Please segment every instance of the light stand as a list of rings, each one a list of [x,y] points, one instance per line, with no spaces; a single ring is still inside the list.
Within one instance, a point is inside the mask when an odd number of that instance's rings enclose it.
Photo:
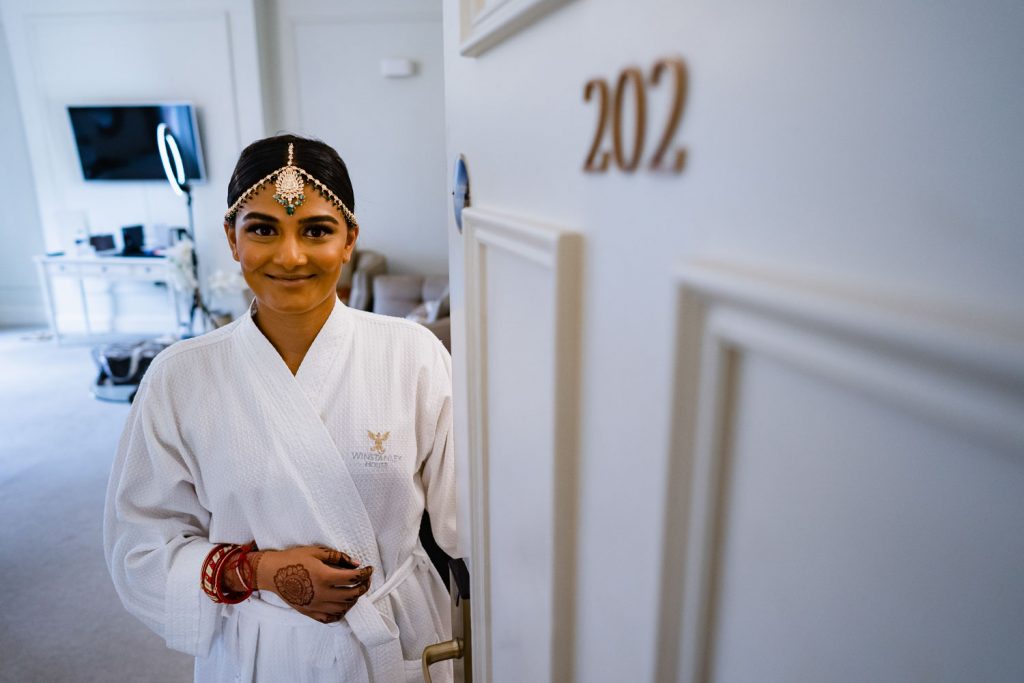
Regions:
[[[187,181],[184,165],[176,139],[165,123],[161,122],[156,129],[158,147],[165,174],[175,194],[186,197],[188,216],[187,234],[192,243],[192,267],[196,285],[190,310],[188,334],[193,336],[196,310],[200,310],[204,316],[207,325],[212,326],[212,318],[202,299],[199,283],[197,249],[194,231],[194,222],[191,187]]]

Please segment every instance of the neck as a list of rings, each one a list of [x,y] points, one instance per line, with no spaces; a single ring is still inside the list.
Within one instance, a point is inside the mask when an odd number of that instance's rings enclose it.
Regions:
[[[262,306],[258,302],[254,319],[255,324],[281,356],[293,374],[297,372],[308,350],[330,315],[336,302],[334,297],[330,297],[311,310],[300,313],[284,313]]]

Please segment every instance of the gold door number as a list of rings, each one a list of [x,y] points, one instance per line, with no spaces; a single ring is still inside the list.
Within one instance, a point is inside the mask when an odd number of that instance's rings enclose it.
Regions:
[[[587,82],[584,89],[584,100],[589,101],[598,95],[599,116],[592,143],[584,165],[584,171],[598,173],[607,171],[611,159],[623,172],[634,172],[641,164],[646,138],[646,119],[647,99],[644,75],[639,68],[631,67],[623,70],[618,79],[613,97],[610,95],[609,83],[600,77]],[[649,163],[650,170],[680,173],[685,165],[686,153],[684,148],[672,146],[685,104],[687,87],[687,71],[684,62],[677,58],[666,58],[656,62],[650,73],[650,84],[657,87],[667,71],[672,77],[673,93],[669,117]],[[623,109],[629,88],[633,91],[635,114],[635,127],[631,143],[624,142]],[[606,143],[602,150],[602,140],[611,136],[611,151]]]

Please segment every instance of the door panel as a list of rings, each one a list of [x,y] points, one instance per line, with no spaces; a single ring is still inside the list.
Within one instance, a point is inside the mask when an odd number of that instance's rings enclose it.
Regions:
[[[1024,424],[1024,354],[988,327],[964,324],[963,313],[907,301],[872,299],[866,289],[848,293],[828,282],[805,282],[715,265],[693,264],[681,269],[680,380],[691,388],[678,397],[681,425],[672,490],[689,492],[690,505],[671,512],[666,586],[686,586],[677,603],[666,603],[662,617],[661,679],[684,681],[1016,680],[1024,674],[1021,564],[1024,553]]]
[[[495,679],[546,681],[551,654],[551,622],[543,612],[553,602],[553,505],[554,499],[553,396],[548,387],[553,373],[554,355],[550,346],[550,327],[540,321],[555,319],[554,303],[547,294],[552,290],[552,274],[538,265],[499,249],[486,249],[481,264],[487,278],[480,283],[487,294],[487,394],[489,533],[494,540],[489,554],[492,666],[503,674]],[[503,297],[505,291],[517,292],[515,297]]]
[[[736,392],[727,490],[713,611],[710,681],[783,681],[804,680],[1007,681],[1024,679],[1024,657],[1014,654],[1024,642],[1024,582],[1013,560],[1024,555],[1024,469],[1017,454],[1003,452],[870,398],[858,391],[754,353],[744,359]]]
[[[579,237],[572,231],[474,208],[463,211],[466,264],[467,375],[470,380],[469,426],[472,448],[468,465],[472,485],[470,517],[473,530],[471,552],[474,583],[474,680],[555,681],[570,679],[571,658],[575,530],[578,357],[572,352],[579,345]]]

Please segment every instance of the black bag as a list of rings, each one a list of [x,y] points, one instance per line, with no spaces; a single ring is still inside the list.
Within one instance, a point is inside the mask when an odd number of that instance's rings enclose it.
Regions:
[[[92,356],[99,370],[99,374],[94,391],[97,397],[107,400],[132,400],[135,393],[134,389],[139,385],[146,371],[157,354],[170,345],[170,343],[156,340],[143,340],[136,342],[123,342],[106,344],[93,347]],[[110,391],[116,387],[120,391]]]

